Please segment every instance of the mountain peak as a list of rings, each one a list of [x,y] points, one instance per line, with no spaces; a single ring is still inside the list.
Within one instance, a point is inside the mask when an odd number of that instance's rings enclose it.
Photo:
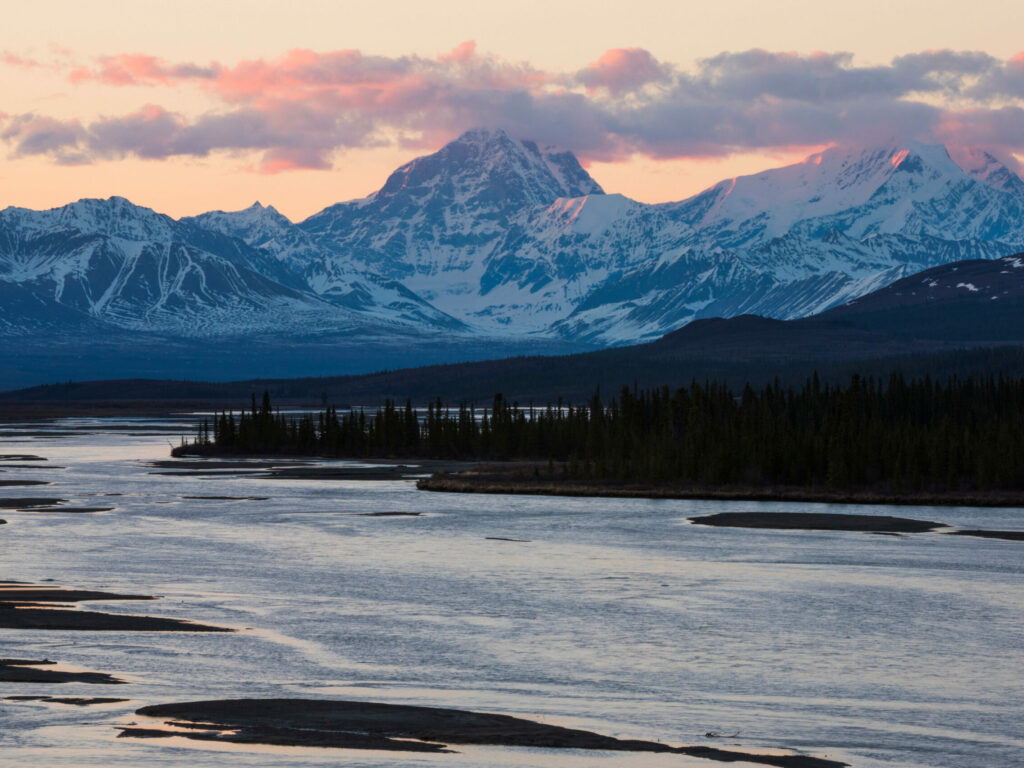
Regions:
[[[1015,191],[1015,179],[1024,195],[1024,183],[1002,165],[993,166],[984,156],[978,162],[984,168],[970,174],[957,164],[943,145],[912,141],[891,141],[869,146],[835,146],[809,156],[802,162],[723,182],[691,199],[672,207],[728,246],[746,246],[792,232],[819,238],[832,228],[857,239],[879,233],[927,234],[955,233],[956,238],[1001,236],[1011,228],[1008,218],[997,213],[1004,204],[1019,208],[1005,193]]]
[[[130,240],[155,240],[172,238],[176,223],[171,217],[133,203],[120,195],[107,198],[84,198],[62,206],[40,211],[10,208],[5,211],[5,217],[26,229],[37,231],[74,229],[87,234],[98,234]]]
[[[603,190],[585,171],[571,152],[548,146],[542,147],[533,141],[513,139],[505,129],[476,128],[467,131],[435,153],[415,159],[396,170],[376,195],[379,201],[411,194],[419,199],[431,195],[487,202],[510,203],[516,205],[547,205],[560,197],[578,197],[590,194],[602,194]]]
[[[451,143],[475,144],[484,145],[495,142],[513,141],[511,137],[505,129],[501,128],[495,128],[475,127],[464,132]]]
[[[954,151],[954,160],[971,177],[1001,191],[1024,197],[1024,183],[1016,169],[1017,165],[1014,161],[1002,158],[994,151],[979,147],[963,147]]]

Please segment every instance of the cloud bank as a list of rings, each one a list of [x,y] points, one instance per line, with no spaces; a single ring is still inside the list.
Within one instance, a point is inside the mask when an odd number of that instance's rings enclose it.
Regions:
[[[1024,52],[1004,61],[982,52],[930,51],[902,56],[882,66],[859,66],[849,53],[794,54],[755,50],[721,53],[686,69],[659,60],[641,48],[611,49],[577,72],[549,72],[482,53],[470,41],[439,57],[367,55],[357,50],[322,52],[295,49],[278,58],[224,63],[170,62],[138,53],[104,57],[84,65],[63,65],[68,83],[79,88],[137,88],[148,102],[134,112],[91,119],[60,119],[37,113],[0,116],[0,138],[15,156],[46,156],[58,163],[84,163],[134,156],[145,158],[204,157],[214,153],[261,153],[257,169],[271,174],[296,169],[327,169],[345,149],[392,145],[433,148],[470,127],[504,127],[515,135],[570,148],[584,160],[621,161],[638,154],[658,158],[708,158],[736,153],[867,142],[895,138],[940,142],[954,147],[982,145],[1008,153],[1024,153]],[[161,92],[170,89],[192,89],[213,98],[218,108],[205,114],[181,114],[159,106]],[[0,65],[25,69],[43,65],[8,53],[1,53]]]

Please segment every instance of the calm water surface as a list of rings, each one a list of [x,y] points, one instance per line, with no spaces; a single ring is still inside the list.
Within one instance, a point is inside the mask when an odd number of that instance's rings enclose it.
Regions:
[[[869,768],[1024,766],[1024,543],[929,534],[888,536],[851,533],[743,531],[689,525],[689,515],[760,509],[897,514],[970,527],[1024,530],[1024,510],[861,507],[794,504],[454,495],[417,492],[412,482],[289,480],[264,477],[159,475],[145,462],[165,458],[179,431],[167,421],[66,420],[0,427],[0,453],[31,453],[50,459],[35,469],[6,468],[0,479],[50,479],[52,486],[1,489],[4,496],[63,497],[80,506],[116,506],[99,514],[0,513],[0,578],[163,596],[154,603],[87,603],[89,609],[179,617],[241,629],[233,634],[0,631],[0,657],[45,658],[127,679],[127,686],[0,684],[0,695],[127,696],[131,702],[84,708],[0,699],[0,765],[23,766],[523,766],[715,766],[689,757],[466,747],[454,755],[402,755],[356,751],[204,745],[196,742],[117,739],[116,726],[146,720],[132,713],[145,704],[206,698],[284,696],[353,698],[503,712],[625,737],[763,750],[791,748]],[[266,501],[190,499],[186,496],[261,496]],[[365,516],[374,512],[419,512],[419,517]],[[706,739],[709,730],[732,738]]]

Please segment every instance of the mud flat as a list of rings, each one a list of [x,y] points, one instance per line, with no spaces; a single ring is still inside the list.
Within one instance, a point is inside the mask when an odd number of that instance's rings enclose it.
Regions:
[[[36,701],[48,703],[54,703],[77,706],[88,706],[115,703],[120,703],[130,701],[130,699],[103,697],[58,697],[34,695],[13,695],[4,697],[4,700],[11,701]]]
[[[67,608],[66,604],[84,601],[152,600],[157,598],[147,596],[18,584],[0,586],[0,629],[50,630],[127,631],[222,632],[230,632],[234,629],[201,624],[172,618],[107,613]],[[52,604],[65,604],[64,607],[51,607]]]
[[[183,496],[180,498],[187,500],[215,500],[238,501],[266,501],[270,499],[270,497],[249,496],[229,496],[223,495],[215,496]]]
[[[118,631],[230,632],[233,629],[162,617],[126,615],[68,609],[52,608],[10,607],[0,603],[0,628],[9,629],[49,630]]]
[[[846,763],[800,754],[777,755],[761,754],[699,746],[671,746],[657,742],[618,739],[592,732],[551,725],[511,716],[450,709],[352,701],[295,699],[238,699],[202,701],[149,706],[136,710],[139,715],[163,719],[170,728],[122,728],[121,736],[152,738],[176,736],[208,741],[425,752],[447,752],[449,744],[672,753],[726,762],[745,762],[787,768],[842,768]]]
[[[0,497],[0,509],[29,509],[39,507],[52,508],[67,503],[67,499],[47,497]]]
[[[47,659],[39,660],[17,659],[0,659],[0,682],[25,683],[69,683],[106,684],[123,684],[123,681],[105,673],[95,672],[76,672],[57,669],[39,669],[39,667],[48,667],[57,663]],[[20,697],[9,696],[8,699],[15,699]]]
[[[823,513],[796,513],[744,512],[740,513],[725,513],[689,518],[691,523],[708,526],[784,530],[817,530],[862,532],[889,535],[936,532],[949,535],[981,537],[1024,542],[1024,531],[1010,531],[975,529],[949,530],[937,530],[948,527],[945,523],[888,516]]]
[[[888,516],[818,513],[741,512],[737,513],[722,513],[690,518],[691,523],[708,526],[794,530],[817,530],[885,533],[923,533],[946,527],[945,523]]]
[[[53,506],[34,506],[32,507],[19,508],[18,511],[24,512],[43,513],[55,513],[86,514],[113,511],[116,507],[75,507]]]
[[[36,603],[45,602],[66,603],[86,601],[145,601],[158,599],[152,596],[133,594],[125,594],[91,590],[69,589],[57,586],[43,586],[18,583],[13,585],[4,583],[0,587],[0,602],[13,603]]]
[[[992,530],[970,529],[964,529],[946,532],[951,535],[1001,539],[1011,541],[1024,541],[1024,531],[1008,531]]]

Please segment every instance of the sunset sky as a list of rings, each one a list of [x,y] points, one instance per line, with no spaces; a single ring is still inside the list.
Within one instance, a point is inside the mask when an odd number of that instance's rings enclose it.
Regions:
[[[174,216],[242,208],[257,199],[298,220],[334,202],[363,196],[377,189],[394,168],[475,126],[504,127],[514,135],[573,149],[605,189],[650,202],[682,199],[723,178],[793,161],[830,144],[910,139],[991,147],[1008,159],[1024,156],[1024,4],[1016,0],[862,0],[858,3],[802,0],[746,1],[515,2],[501,5],[455,0],[434,3],[379,0],[373,2],[228,0],[45,2],[5,4],[0,44],[0,206],[52,207],[83,197],[123,196]]]

